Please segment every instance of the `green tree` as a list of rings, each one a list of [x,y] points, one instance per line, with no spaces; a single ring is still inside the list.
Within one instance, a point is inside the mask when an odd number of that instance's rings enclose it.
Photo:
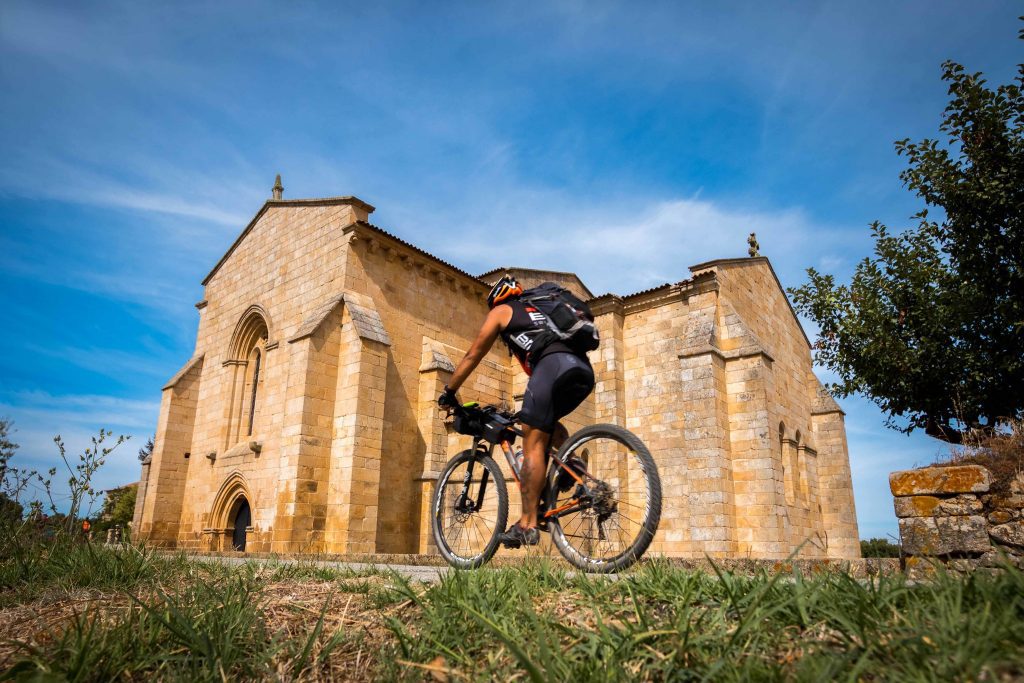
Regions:
[[[126,530],[133,518],[137,491],[137,486],[129,485],[123,487],[107,491],[98,521],[93,527],[96,532],[105,532],[108,528],[120,527]]]
[[[900,547],[883,538],[873,538],[866,540],[860,540],[862,558],[896,558],[900,557]]]
[[[149,438],[146,443],[138,452],[138,458],[140,462],[143,462],[152,455],[155,445],[154,438],[155,440],[155,435]]]
[[[948,60],[942,67],[950,98],[939,127],[946,143],[931,138],[913,144],[908,138],[895,143],[896,151],[909,162],[899,178],[925,203],[914,217],[918,225],[894,236],[882,223],[873,222],[874,255],[858,263],[850,285],[837,285],[833,276],[808,269],[809,282],[790,292],[797,309],[821,328],[815,347],[815,359],[839,377],[829,388],[839,397],[859,393],[871,399],[887,414],[887,425],[908,433],[918,427],[937,437],[959,443],[963,428],[989,429],[1024,414],[1024,125],[1024,64],[1018,65],[1018,75],[1011,84],[990,88],[980,73],[967,73],[961,65]]]

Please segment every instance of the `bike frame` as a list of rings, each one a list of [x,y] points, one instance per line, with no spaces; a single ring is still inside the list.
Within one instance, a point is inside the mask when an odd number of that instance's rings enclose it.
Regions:
[[[552,518],[556,518],[568,513],[583,510],[586,506],[585,502],[575,497],[569,501],[555,509],[545,511],[542,517],[545,521]],[[502,440],[499,444],[517,484],[521,491],[521,467],[517,461],[510,441]],[[463,481],[462,490],[458,499],[461,504],[468,499],[469,487],[472,480],[474,467],[477,461],[475,457],[469,463]],[[475,438],[474,443],[474,454],[491,455],[495,445],[482,438]],[[476,510],[482,507],[487,487],[489,472],[485,467],[481,480],[475,503]],[[551,460],[571,475],[578,485],[583,486],[585,491],[589,491],[582,477],[551,453]],[[510,430],[517,436],[522,437],[522,430],[512,426]],[[545,486],[542,496],[547,492],[547,486]]]

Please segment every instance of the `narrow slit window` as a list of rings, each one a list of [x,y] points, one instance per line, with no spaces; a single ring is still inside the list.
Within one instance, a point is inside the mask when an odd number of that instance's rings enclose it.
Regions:
[[[255,352],[254,367],[253,371],[248,424],[248,430],[247,434],[251,436],[253,432],[255,413],[256,413],[257,395],[259,383],[259,378],[261,362],[261,354],[257,349]]]

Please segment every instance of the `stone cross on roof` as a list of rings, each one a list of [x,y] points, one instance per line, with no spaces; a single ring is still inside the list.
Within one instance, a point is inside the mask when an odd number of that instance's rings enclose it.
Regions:
[[[756,238],[756,233],[751,232],[747,238],[747,242],[749,246],[748,255],[752,258],[759,256],[759,244]]]

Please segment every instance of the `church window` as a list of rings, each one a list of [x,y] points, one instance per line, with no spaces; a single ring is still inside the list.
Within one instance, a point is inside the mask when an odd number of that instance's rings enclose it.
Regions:
[[[258,349],[254,349],[253,374],[251,383],[251,387],[247,434],[252,436],[256,410],[260,371],[261,355]]]
[[[230,345],[226,363],[231,397],[226,410],[226,447],[259,433],[262,389],[266,372],[265,352],[269,334],[267,320],[261,308],[253,306],[243,315],[237,326]]]
[[[795,489],[793,477],[794,471],[792,460],[793,451],[792,442],[786,438],[784,423],[779,423],[779,443],[783,474],[783,480],[785,500],[788,505],[794,504],[795,500]]]

